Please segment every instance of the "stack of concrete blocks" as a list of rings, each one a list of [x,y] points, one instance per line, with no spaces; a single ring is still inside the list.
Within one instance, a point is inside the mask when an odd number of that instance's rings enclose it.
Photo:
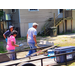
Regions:
[[[40,41],[39,45],[46,46],[53,46],[54,44],[54,42],[47,41],[41,40]]]

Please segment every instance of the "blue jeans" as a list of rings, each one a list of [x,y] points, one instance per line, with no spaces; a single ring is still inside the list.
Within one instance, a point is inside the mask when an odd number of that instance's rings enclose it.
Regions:
[[[28,43],[30,47],[30,49],[38,48],[35,46],[35,43],[28,42]],[[30,50],[28,54],[25,56],[27,57],[36,52],[36,50]]]
[[[10,60],[15,60],[16,58],[16,54],[14,53],[10,54],[9,55]],[[8,50],[8,52],[14,52],[16,50]]]

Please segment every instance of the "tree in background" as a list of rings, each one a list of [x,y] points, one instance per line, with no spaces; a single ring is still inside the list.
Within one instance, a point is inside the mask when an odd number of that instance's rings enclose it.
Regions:
[[[3,11],[4,10],[0,9],[0,22],[1,20],[1,19],[3,15]],[[2,33],[1,24],[0,25],[0,39],[2,37]]]
[[[1,8],[0,11],[0,21],[2,16],[3,16],[3,12]]]

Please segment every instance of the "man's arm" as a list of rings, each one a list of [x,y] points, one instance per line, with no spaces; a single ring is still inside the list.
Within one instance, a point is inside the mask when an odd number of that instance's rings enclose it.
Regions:
[[[27,40],[28,38],[28,33],[27,35]],[[27,41],[27,45],[30,45],[28,43]]]
[[[3,37],[6,39],[5,33],[4,35],[3,33]]]
[[[33,38],[35,42],[35,44],[37,44],[36,37],[36,35],[33,35]]]
[[[33,35],[33,38],[35,42],[35,45],[37,45],[36,37],[37,33],[37,31],[35,31]]]
[[[8,31],[9,33],[8,29],[3,35],[3,36],[6,40],[6,36],[8,36]]]
[[[28,33],[27,35],[27,40],[28,38]]]

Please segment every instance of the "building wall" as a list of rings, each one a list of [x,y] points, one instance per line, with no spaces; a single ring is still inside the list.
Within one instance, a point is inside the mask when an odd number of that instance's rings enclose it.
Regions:
[[[56,17],[58,14],[58,10],[56,9],[39,9],[39,11],[28,11],[28,9],[20,9],[20,27],[21,37],[22,37],[26,36],[28,28],[28,23],[30,23],[37,22],[39,25],[37,29],[38,32],[40,32],[42,27],[43,27],[44,24],[46,20],[53,17],[53,14],[54,12]]]
[[[4,12],[5,10],[5,14],[10,14],[11,13],[11,9],[3,9]]]
[[[20,36],[20,24],[19,13],[19,9],[14,9],[17,10],[13,13],[12,14],[12,9],[4,9],[2,10],[6,13],[4,14],[10,14],[11,16],[11,20],[12,20],[11,24],[15,27],[15,30],[17,30]],[[4,29],[8,29],[8,22],[4,22]]]
[[[75,10],[72,10],[72,19],[73,17],[72,22],[72,31],[75,31]],[[71,20],[67,20],[67,31],[71,31]],[[60,24],[59,27],[59,33],[62,33],[63,28],[63,24]],[[65,21],[64,23],[64,31],[65,29]],[[67,14],[68,14],[68,13],[67,12]],[[65,30],[65,32],[66,32],[66,31]]]
[[[75,31],[75,10],[72,10],[72,19],[73,17],[72,22],[72,31]],[[67,20],[67,31],[69,31],[70,30],[71,32],[71,20]]]
[[[74,32],[75,30],[75,10],[72,10],[72,14],[73,20],[72,21],[73,27],[72,28]]]
[[[4,32],[10,27],[8,26],[11,22],[8,24],[8,22],[6,21],[3,21],[3,26],[4,28],[3,30]],[[4,17],[5,15],[5,20],[7,20],[8,17],[6,17],[6,14],[11,14],[11,9],[3,9],[3,13],[4,11],[5,13]],[[8,19],[11,19],[11,15],[10,18]]]
[[[67,20],[67,31],[71,31],[71,20]]]
[[[17,8],[15,13],[12,13],[12,9],[4,9],[2,10],[6,13],[4,14],[11,14],[12,22],[12,23],[15,27],[19,27],[19,8],[18,10]]]
[[[67,20],[67,31],[71,31],[71,20]],[[59,26],[59,33],[62,33],[63,31],[63,20]],[[65,20],[64,23],[64,32],[66,32],[65,29]]]
[[[15,24],[15,27],[20,27],[19,16],[19,8],[18,10],[17,8],[15,13],[12,13],[12,22],[14,26]]]
[[[72,20],[73,25],[72,29],[74,30],[71,31],[75,31],[75,20]]]
[[[63,33],[63,20],[59,26],[59,33]],[[64,22],[64,32],[65,30],[65,20]]]

